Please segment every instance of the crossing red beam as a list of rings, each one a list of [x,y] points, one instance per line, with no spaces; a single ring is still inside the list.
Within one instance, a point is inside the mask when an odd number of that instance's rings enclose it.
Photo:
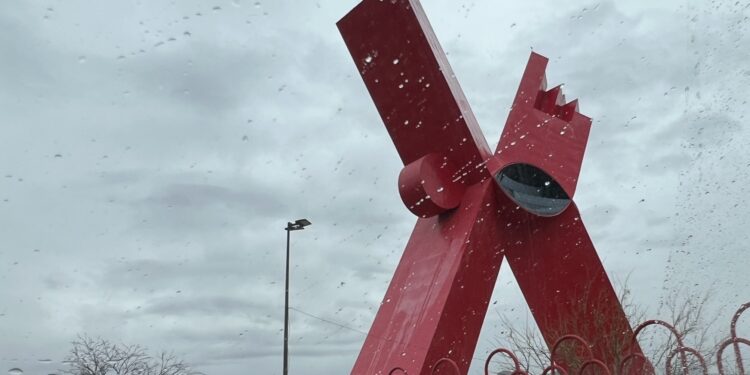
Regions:
[[[545,72],[548,59],[532,52],[496,152],[492,153],[418,0],[364,0],[338,22],[338,27],[378,111],[405,166],[399,177],[399,191],[406,207],[419,218],[351,374],[387,374],[397,368],[408,374],[429,375],[435,363],[445,357],[455,363],[463,374],[467,374],[502,260],[506,257],[543,336],[550,346],[565,334],[576,334],[591,343],[593,356],[614,369],[619,355],[609,349],[616,340],[626,342],[633,334],[577,209],[572,201],[592,120],[578,112],[578,101],[566,103],[560,86],[547,90]]]

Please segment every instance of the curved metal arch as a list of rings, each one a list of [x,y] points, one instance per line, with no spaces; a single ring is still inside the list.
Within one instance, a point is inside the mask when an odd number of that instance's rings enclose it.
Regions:
[[[452,367],[455,372],[455,375],[461,375],[461,372],[459,367],[457,363],[451,359],[445,357],[440,359],[433,365],[431,372],[432,375],[436,374],[436,371],[443,362],[447,363]]]
[[[485,375],[489,375],[489,365],[492,358],[496,355],[500,353],[506,354],[513,361],[515,369],[511,375],[528,375],[528,373],[522,370],[520,366],[520,363],[515,354],[511,351],[503,348],[499,348],[492,351],[485,362],[484,371]]]
[[[734,345],[736,352],[738,349],[740,344],[744,344],[750,346],[750,340],[747,339],[734,337],[727,340],[722,343],[717,352],[717,364],[718,370],[720,375],[724,375],[724,371],[722,359],[722,355],[724,350],[730,345]],[[744,375],[744,369],[741,365],[741,357],[737,357],[738,361],[737,360],[738,365],[737,367],[740,375]]]
[[[653,325],[657,325],[662,326],[668,329],[676,339],[678,346],[677,350],[685,347],[682,335],[680,333],[673,325],[661,320],[653,319],[655,320],[648,320],[644,322],[637,326],[633,333],[631,344],[631,353],[633,348],[637,347],[637,338],[641,331],[647,327]],[[687,357],[684,351],[679,351],[681,363],[683,368],[683,374],[688,375],[687,364]],[[672,366],[668,362],[668,366]],[[672,373],[668,372],[670,374]]]
[[[706,365],[705,360],[701,354],[696,350],[692,348],[682,346],[684,347],[679,347],[672,351],[666,360],[666,374],[672,374],[672,365],[671,365],[673,358],[679,353],[682,357],[686,353],[690,353],[698,358],[702,368],[704,375],[708,375],[708,370]],[[687,373],[688,369],[686,363],[683,368],[683,372]]]
[[[750,302],[749,302],[742,305],[735,313],[732,319],[730,327],[731,339],[737,339],[736,326],[739,319],[742,314],[748,309],[750,309]],[[741,353],[739,346],[740,342],[734,342],[734,348],[736,363],[740,375],[745,375],[744,365],[743,365]]]
[[[656,371],[653,365],[643,354],[639,353],[631,353],[622,360],[619,365],[618,370],[620,374],[625,374],[624,369],[625,371],[625,364],[629,361],[633,359],[638,358],[643,362],[647,364],[650,369],[650,374],[655,374]],[[643,369],[643,364],[640,368]]]
[[[602,369],[604,370],[604,374],[607,375],[611,375],[611,373],[606,365],[601,361],[596,359],[592,359],[583,363],[579,371],[579,375],[584,375],[585,373],[586,368],[593,366],[597,366]]]

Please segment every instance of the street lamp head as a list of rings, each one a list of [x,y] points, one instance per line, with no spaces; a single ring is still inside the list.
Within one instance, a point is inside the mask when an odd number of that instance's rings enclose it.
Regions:
[[[295,221],[295,225],[299,225],[299,226],[303,227],[311,225],[311,223],[309,220],[305,219],[300,219]]]
[[[304,229],[304,227],[311,225],[310,221],[306,219],[300,219],[293,222],[295,223],[289,222],[286,228],[289,231],[300,230]]]

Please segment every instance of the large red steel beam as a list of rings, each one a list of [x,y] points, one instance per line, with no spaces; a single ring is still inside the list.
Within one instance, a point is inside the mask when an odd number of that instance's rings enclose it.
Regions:
[[[406,207],[419,218],[351,374],[388,374],[397,367],[411,374],[427,375],[438,360],[446,357],[456,362],[464,375],[468,371],[503,257],[507,259],[540,330],[549,346],[564,334],[577,334],[593,344],[593,354],[613,368],[624,348],[613,351],[609,347],[628,342],[632,331],[572,200],[592,120],[578,112],[577,100],[566,104],[559,86],[547,91],[545,73],[547,59],[532,52],[496,152],[492,154],[418,0],[364,0],[338,22],[338,27],[382,119],[405,166],[399,177],[399,191]]]

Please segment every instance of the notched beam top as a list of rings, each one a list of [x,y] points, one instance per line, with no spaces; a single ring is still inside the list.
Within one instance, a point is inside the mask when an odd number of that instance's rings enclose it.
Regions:
[[[591,119],[580,113],[578,99],[566,103],[561,84],[547,90],[546,69],[548,58],[532,52],[518,90],[509,116],[494,157],[487,162],[490,173],[495,177],[502,170],[514,164],[532,165],[550,177],[549,185],[556,184],[562,190],[559,195],[567,199],[572,198],[575,192],[585,149],[590,131]]]

